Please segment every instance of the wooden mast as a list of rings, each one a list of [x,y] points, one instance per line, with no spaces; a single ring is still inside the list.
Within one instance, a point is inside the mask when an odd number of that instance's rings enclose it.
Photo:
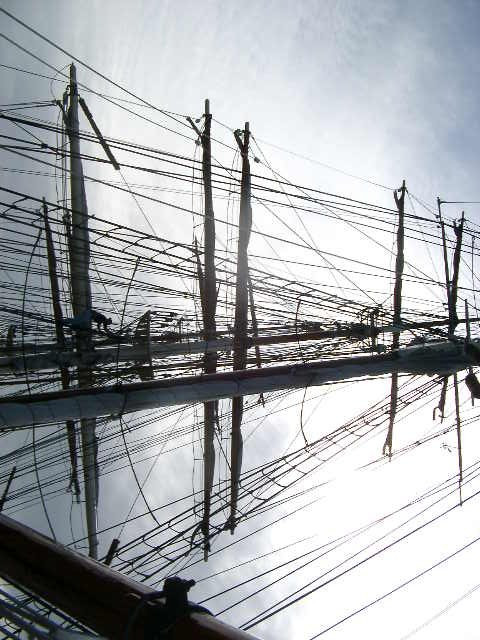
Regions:
[[[404,263],[404,205],[406,189],[405,180],[403,180],[402,187],[398,190],[400,193],[400,197],[396,196],[398,192],[394,191],[394,197],[398,212],[397,243],[397,249],[395,271],[395,280],[393,300],[393,324],[397,326],[401,324],[402,282]],[[398,395],[398,372],[394,371],[391,377],[391,389],[390,406],[389,425],[387,435],[383,449],[383,454],[388,453],[390,459],[392,455],[393,435],[393,428],[396,414]],[[392,350],[398,349],[400,344],[400,332],[394,330],[392,338]]]
[[[204,276],[199,266],[199,282],[202,299],[202,309],[205,345],[209,345],[216,337],[216,322],[217,286],[215,260],[215,223],[211,171],[211,126],[212,116],[210,112],[210,102],[206,98],[205,103],[203,132],[200,132],[191,118],[187,119],[198,135],[201,142],[203,152],[202,161],[202,169],[204,196]],[[204,539],[204,560],[208,560],[210,508],[215,466],[215,454],[214,439],[218,405],[217,401],[204,402],[204,485],[203,514],[201,529]],[[209,374],[215,373],[217,369],[217,351],[205,348],[204,353],[204,373]]]
[[[442,201],[439,196],[437,198],[438,218],[441,230],[445,276],[447,307],[449,320],[448,333],[449,337],[451,336],[452,318],[451,304],[450,281],[447,248],[445,226],[443,221],[441,207]],[[443,421],[445,408],[446,397],[448,385],[448,375],[443,378],[441,394],[438,407],[441,417],[441,421]]]
[[[454,252],[453,261],[452,279],[449,278],[449,271],[447,245],[445,227],[442,217],[441,207],[442,201],[438,196],[437,200],[438,212],[438,216],[441,227],[447,297],[449,320],[448,336],[450,340],[454,340],[455,329],[459,321],[456,307],[458,295],[458,284],[464,221],[464,213],[463,211],[459,226],[457,227],[455,220],[453,225],[456,241]],[[457,444],[457,448],[459,475],[459,496],[460,504],[463,504],[462,493],[463,469],[461,431],[461,421],[457,372],[454,372],[453,378],[456,420]],[[448,377],[445,377],[443,381],[442,397],[439,405],[442,410],[442,418],[443,413],[448,382]]]
[[[234,135],[242,157],[242,168],[238,243],[234,332],[233,371],[244,370],[247,362],[248,318],[248,247],[252,223],[251,198],[251,183],[249,157],[249,146],[250,136],[249,123],[246,121],[242,141],[241,131],[235,130]],[[241,429],[243,410],[243,397],[238,395],[232,398],[232,422],[230,471],[231,479],[230,515],[229,524],[230,532],[234,534],[240,475],[241,471],[243,450],[243,441]]]
[[[449,337],[453,338],[456,326],[458,325],[457,301],[458,295],[458,284],[464,224],[464,213],[462,210],[462,216],[459,225],[454,221],[453,226],[456,239],[453,260],[452,279],[450,293],[450,314]],[[458,465],[459,473],[459,499],[461,505],[463,502],[462,494],[463,472],[462,445],[461,434],[461,421],[458,382],[458,376],[455,372],[453,376],[454,384],[454,391],[456,418],[457,446]]]
[[[204,321],[205,339],[207,343],[214,340],[216,333],[216,321],[217,287],[215,261],[215,223],[211,177],[211,123],[212,119],[209,100],[205,99],[205,119],[204,128],[201,138],[203,153],[202,167],[203,175],[205,212],[204,225],[204,246],[205,250],[204,259]],[[218,407],[218,400],[204,403],[204,509],[202,525],[202,531],[204,538],[204,561],[208,559],[209,543],[209,528],[211,497],[214,479],[215,459],[214,436]],[[217,352],[205,350],[204,369],[206,374],[216,373],[217,367]]]
[[[70,65],[70,85],[68,119],[68,133],[70,145],[70,164],[71,208],[72,212],[70,244],[69,242],[72,303],[73,315],[76,316],[92,310],[91,291],[89,275],[90,248],[89,243],[88,213],[80,151],[78,111],[78,92],[75,65]],[[96,475],[96,419],[92,417],[81,421],[81,430],[87,525],[90,557],[96,558],[98,546],[97,531],[97,507],[98,491]],[[91,330],[76,331],[76,346],[79,356],[92,351]],[[78,368],[78,382],[80,387],[91,387],[93,381],[90,366],[81,364]]]

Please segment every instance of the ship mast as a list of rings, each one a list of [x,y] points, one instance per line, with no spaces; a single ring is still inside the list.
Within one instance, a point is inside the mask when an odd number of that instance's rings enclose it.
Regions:
[[[211,127],[212,115],[210,111],[210,101],[205,99],[204,128],[201,133],[191,118],[187,119],[199,137],[203,149],[202,169],[204,196],[204,273],[199,269],[199,287],[201,296],[205,346],[204,351],[204,372],[208,374],[215,373],[217,369],[217,351],[208,347],[213,343],[216,333],[216,324],[217,286],[215,262],[215,219],[214,215],[211,167]],[[202,533],[204,537],[204,559],[208,560],[209,542],[209,531],[211,496],[213,485],[215,465],[215,455],[214,438],[218,407],[218,401],[204,402],[204,485],[203,516],[201,526]]]
[[[437,197],[438,217],[441,228],[444,259],[448,311],[450,320],[448,334],[449,339],[453,340],[456,327],[459,321],[457,311],[458,283],[463,236],[463,228],[465,219],[463,211],[459,226],[454,220],[453,227],[456,236],[456,240],[453,259],[453,269],[452,278],[450,281],[449,272],[447,245],[445,227],[442,217],[441,205],[443,201]],[[459,474],[459,494],[460,504],[463,504],[462,491],[463,473],[462,450],[460,405],[459,400],[458,377],[456,371],[453,376],[457,435],[457,447]],[[439,405],[443,419],[443,416],[448,381],[448,377],[444,377],[442,393]],[[469,369],[470,379],[473,372],[471,366]],[[467,335],[469,335],[469,330],[467,325]]]
[[[69,107],[67,117],[70,148],[71,225],[69,243],[71,288],[73,316],[77,316],[92,310],[91,290],[89,274],[90,251],[89,240],[88,213],[80,148],[78,109],[79,100],[75,65],[70,65]],[[97,511],[98,489],[96,475],[96,421],[94,416],[81,419],[81,431],[85,494],[86,515],[90,556],[96,559],[98,546],[97,531]],[[91,325],[89,329],[76,331],[76,350],[81,361],[83,354],[92,352]],[[80,388],[91,387],[93,382],[91,367],[81,363],[78,367],[78,383]]]
[[[244,370],[247,364],[248,314],[248,247],[252,223],[251,196],[251,182],[249,158],[249,149],[250,135],[249,122],[246,121],[244,131],[236,130],[234,134],[242,159],[242,167],[239,222],[238,229],[239,234],[238,239],[235,308],[233,358],[233,371]],[[232,428],[231,451],[231,489],[229,526],[231,534],[234,534],[238,494],[243,452],[243,439],[241,430],[243,411],[243,395],[234,395],[232,399]]]

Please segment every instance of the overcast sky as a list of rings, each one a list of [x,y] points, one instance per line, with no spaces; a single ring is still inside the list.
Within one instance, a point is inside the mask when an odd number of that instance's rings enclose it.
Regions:
[[[480,2],[474,1],[273,0],[269,1],[143,1],[83,0],[76,2],[0,0],[0,5],[102,73],[158,107],[183,114],[202,115],[204,98],[209,97],[215,119],[235,129],[248,120],[258,143],[278,171],[296,182],[392,206],[391,188],[399,187],[405,177],[410,192],[434,209],[437,200],[480,201],[478,182],[480,43]],[[425,452],[413,452],[402,461],[360,474],[353,470],[379,455],[383,438],[379,437],[324,475],[336,484],[315,512],[269,532],[245,557],[294,540],[301,534],[318,536],[316,545],[393,510],[455,472],[456,457],[437,442]],[[306,640],[372,599],[383,594],[474,538],[479,529],[474,499],[449,518],[398,548],[342,581],[251,631],[262,637]],[[325,635],[335,640],[359,637],[399,639],[475,585],[480,552],[475,546],[436,571]],[[174,150],[179,143],[164,131],[144,126],[91,96],[88,102],[106,134]],[[421,640],[477,639],[476,626],[477,593],[418,633]],[[248,469],[263,460],[273,437],[281,449],[298,432],[298,411],[258,433],[243,458]],[[342,424],[336,410],[342,402],[342,416],[357,412],[348,399],[363,396],[374,403],[387,387],[371,385],[317,409],[306,428],[313,433]],[[49,81],[30,79],[1,68],[2,103],[50,97]],[[1,14],[0,31],[57,68],[68,66],[70,59]],[[52,71],[1,39],[0,62],[50,75]],[[375,247],[359,248],[346,232],[331,239],[333,248],[358,256],[370,252],[390,266],[389,258]],[[431,404],[411,420],[412,430],[399,436],[398,445],[410,442],[433,427]],[[189,224],[151,213],[156,232],[191,236]],[[79,66],[78,75],[92,89],[119,96],[118,90]],[[118,509],[123,497],[106,480],[105,520]],[[113,202],[92,187],[90,210],[109,214]],[[470,431],[465,436],[465,466],[476,460],[479,441]],[[235,625],[244,622],[255,610],[246,606],[225,616]],[[472,222],[480,223],[479,204],[463,206]],[[172,476],[162,480],[166,495],[177,493]],[[138,212],[131,208],[123,212],[125,221],[137,220]],[[38,512],[30,523],[46,530]],[[212,593],[229,584],[223,581],[208,587]],[[462,207],[450,207],[447,215],[458,216]],[[230,133],[214,122],[219,137]],[[191,597],[202,600],[201,583]],[[57,97],[64,87],[51,83]],[[154,488],[151,499],[158,502],[158,487]],[[187,454],[175,464],[188,464]],[[190,467],[184,485],[188,494]],[[280,585],[269,601],[282,593]],[[12,161],[5,153],[2,166]],[[117,212],[123,201],[115,200]]]

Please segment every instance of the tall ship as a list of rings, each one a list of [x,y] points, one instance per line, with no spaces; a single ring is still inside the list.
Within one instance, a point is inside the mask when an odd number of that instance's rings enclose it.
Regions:
[[[9,66],[9,73],[28,76],[44,92],[28,101],[2,105],[0,113],[3,165],[1,192],[2,294],[0,304],[0,577],[0,633],[2,638],[90,637],[121,638],[298,638],[298,619],[304,617],[309,640],[356,623],[365,612],[387,604],[455,559],[477,542],[476,538],[422,559],[398,560],[399,549],[429,546],[444,522],[452,532],[479,493],[474,434],[480,388],[475,372],[480,359],[476,266],[478,227],[458,205],[440,199],[427,204],[410,192],[407,176],[390,189],[368,183],[342,194],[291,179],[269,159],[271,147],[257,138],[253,121],[231,126],[218,121],[208,98],[190,114],[173,113],[149,103],[62,49],[69,62],[63,69],[46,64],[44,74]],[[105,106],[128,117],[132,127],[120,138],[112,133]],[[361,588],[366,575],[387,568],[379,589]],[[51,46],[59,46],[2,10]],[[142,139],[129,134],[141,125]],[[93,77],[109,89],[97,90]]]

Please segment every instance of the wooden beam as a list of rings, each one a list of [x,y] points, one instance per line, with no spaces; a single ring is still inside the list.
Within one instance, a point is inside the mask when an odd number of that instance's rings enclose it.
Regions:
[[[151,587],[133,580],[96,561],[68,548],[5,516],[0,515],[0,576],[5,579],[34,593],[96,632],[112,640],[125,640],[128,631],[128,640],[145,640],[150,629],[151,638],[161,634],[162,610],[163,600],[153,599],[156,593]],[[172,640],[256,640],[253,636],[228,625],[208,614],[195,612],[186,614],[172,621],[168,637]]]
[[[93,130],[105,152],[109,160],[113,166],[115,170],[120,171],[120,166],[113,154],[107,142],[100,131],[94,119],[83,98],[79,97],[79,103]]]
[[[204,269],[202,273],[197,245],[195,243],[195,251],[197,258],[197,271],[201,298],[204,334],[206,344],[211,343],[216,337],[216,320],[217,286],[215,260],[215,222],[211,173],[211,129],[212,115],[210,111],[210,102],[206,98],[204,114],[204,128],[202,133],[191,118],[187,118],[192,127],[199,137],[203,149],[202,162],[202,171],[204,195]],[[204,485],[203,514],[201,528],[204,539],[204,561],[208,559],[210,533],[209,532],[211,497],[213,486],[215,466],[215,449],[214,442],[218,405],[218,401],[204,402]],[[205,349],[204,358],[204,372],[208,374],[215,373],[217,369],[217,351]]]

